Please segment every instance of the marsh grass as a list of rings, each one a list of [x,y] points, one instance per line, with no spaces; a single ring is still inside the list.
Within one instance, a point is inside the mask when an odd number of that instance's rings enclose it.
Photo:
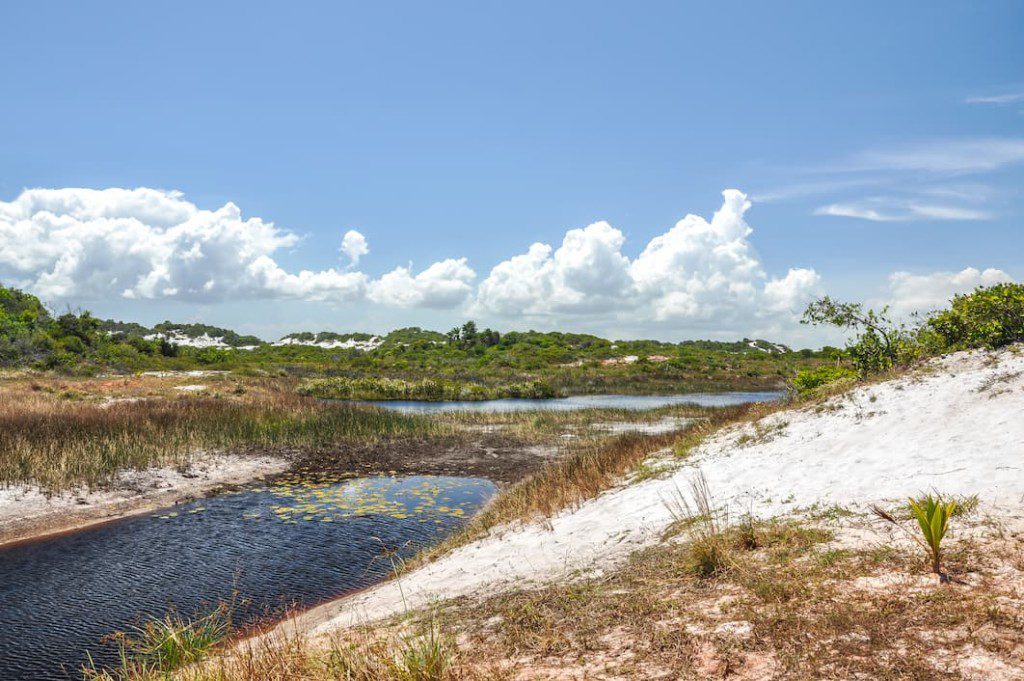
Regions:
[[[546,382],[535,380],[493,385],[433,378],[410,381],[396,378],[368,377],[351,378],[345,377],[325,377],[305,380],[298,388],[300,394],[317,397],[348,400],[422,400],[426,401],[503,399],[510,398],[543,399],[556,397],[556,393]]]
[[[428,618],[423,622],[393,630],[387,629],[353,628],[328,639],[314,642],[297,632],[283,632],[246,641],[226,650],[218,657],[198,661],[174,670],[161,670],[151,665],[129,664],[118,669],[86,677],[86,681],[262,681],[322,680],[357,681],[497,681],[508,677],[496,670],[478,671],[479,661],[471,667],[464,663],[454,637],[437,622]]]
[[[107,639],[118,646],[119,666],[111,668],[103,668],[96,665],[90,656],[82,671],[82,677],[87,681],[121,681],[154,675],[166,677],[168,673],[201,661],[213,652],[216,647],[226,641],[233,631],[234,604],[224,602],[208,613],[192,618],[184,618],[172,611],[162,618],[149,621],[130,632],[118,632]]]
[[[266,389],[239,392],[231,397],[197,396],[161,397],[110,403],[63,398],[41,390],[4,393],[0,406],[0,484],[24,483],[37,485],[54,492],[83,485],[100,486],[118,471],[143,469],[152,466],[187,466],[191,454],[202,451],[286,447],[318,448],[349,440],[374,441],[391,436],[421,436],[447,432],[445,423],[420,417],[340,404],[326,404],[285,391]]]
[[[607,439],[608,433],[593,433],[593,424],[612,421],[642,423],[669,415],[700,419],[715,411],[686,404],[644,412],[615,409],[595,409],[566,412],[452,413],[409,415],[375,407],[323,401],[295,394],[296,380],[288,377],[249,377],[213,372],[198,377],[183,375],[66,379],[24,374],[0,382],[0,484],[36,484],[52,493],[84,485],[91,487],[102,486],[118,471],[143,469],[152,466],[186,467],[192,455],[202,451],[234,451],[260,448],[313,449],[346,443],[375,443],[390,438],[425,438],[437,436],[476,437],[485,430],[525,445],[535,443],[561,446],[567,437],[580,443]]]
[[[530,441],[550,441],[555,438],[606,437],[614,433],[596,427],[608,424],[634,424],[638,426],[655,423],[667,417],[674,417],[690,420],[705,420],[711,415],[718,413],[719,409],[685,404],[666,406],[648,410],[636,410],[616,408],[591,408],[561,411],[455,412],[443,412],[430,416],[447,427],[473,432],[490,431]],[[687,430],[690,426],[686,423],[680,425],[679,431]]]

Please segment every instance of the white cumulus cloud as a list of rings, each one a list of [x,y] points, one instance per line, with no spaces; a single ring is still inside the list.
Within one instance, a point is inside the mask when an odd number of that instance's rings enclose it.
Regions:
[[[186,200],[180,192],[151,189],[63,189],[27,189],[10,202],[0,202],[0,280],[31,290],[46,299],[85,301],[119,296],[131,299],[176,299],[197,302],[214,302],[239,298],[290,298],[315,301],[348,302],[365,300],[372,290],[376,302],[403,304],[409,299],[433,306],[455,305],[468,294],[464,261],[442,261],[415,275],[401,267],[385,277],[392,283],[401,269],[414,284],[404,298],[397,294],[379,295],[390,284],[373,280],[362,272],[334,269],[290,272],[279,266],[274,254],[299,244],[300,236],[257,217],[243,218],[240,208],[231,202],[215,210],[202,209]],[[342,249],[354,266],[369,251],[365,237],[352,229],[342,238]]]
[[[1013,282],[1013,278],[1003,270],[991,268],[982,271],[972,267],[968,267],[958,272],[936,272],[925,274],[914,274],[903,271],[893,273],[889,278],[890,297],[887,303],[895,315],[905,317],[915,312],[925,313],[946,307],[951,298],[956,294],[969,292],[979,287],[986,287],[1001,283]]]
[[[352,266],[357,265],[361,257],[369,253],[368,243],[364,235],[355,230],[348,230],[343,237],[340,250],[349,257]]]
[[[583,228],[568,230],[559,249],[540,243],[533,244],[525,254],[515,256],[495,266],[488,277],[479,287],[477,302],[479,309],[503,315],[566,313],[594,311],[619,300],[634,287],[629,271],[630,260],[620,252],[626,238],[621,232],[602,220]]]
[[[433,264],[415,276],[409,267],[398,267],[369,284],[368,296],[371,301],[383,304],[405,307],[450,308],[463,303],[471,293],[475,272],[469,267],[465,258],[447,259]]]
[[[567,232],[559,248],[535,242],[526,253],[509,258],[495,266],[478,288],[474,309],[502,316],[553,316],[571,313],[600,314],[626,321],[677,325],[701,321],[723,324],[742,317],[767,317],[797,313],[816,292],[821,278],[811,269],[792,269],[783,279],[769,279],[748,238],[753,231],[743,218],[751,203],[741,191],[725,190],[723,204],[710,221],[689,214],[668,231],[652,239],[634,260],[621,252],[626,240],[622,232],[603,221]]]

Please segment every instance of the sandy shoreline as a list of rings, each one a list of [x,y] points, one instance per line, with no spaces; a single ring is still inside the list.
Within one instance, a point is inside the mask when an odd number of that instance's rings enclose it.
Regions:
[[[31,486],[15,485],[0,489],[0,546],[84,528],[210,495],[216,488],[243,484],[286,470],[291,464],[284,458],[261,455],[196,454],[186,469],[160,468],[122,472],[108,489],[96,490],[81,489],[50,496]]]

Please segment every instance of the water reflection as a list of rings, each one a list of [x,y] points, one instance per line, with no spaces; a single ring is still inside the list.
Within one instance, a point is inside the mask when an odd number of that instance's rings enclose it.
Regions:
[[[484,412],[533,411],[568,411],[597,408],[639,410],[646,410],[675,405],[690,404],[706,407],[720,407],[782,399],[785,391],[757,391],[752,392],[691,393],[670,395],[585,395],[548,399],[511,399],[435,402],[408,400],[365,402],[383,408],[408,413],[432,413],[461,411]]]

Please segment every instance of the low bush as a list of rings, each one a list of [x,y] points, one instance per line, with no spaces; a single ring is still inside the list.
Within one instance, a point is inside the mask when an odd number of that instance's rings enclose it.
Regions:
[[[1011,284],[1007,283],[985,288],[980,288],[969,294],[958,295],[953,298],[950,309],[933,315],[926,322],[927,329],[938,336],[945,349],[954,350],[983,347],[993,349],[1024,340],[1024,284]]]
[[[977,289],[971,293],[955,295],[948,309],[932,313],[911,328],[890,318],[887,307],[877,312],[858,303],[843,303],[826,296],[810,304],[803,315],[802,324],[829,325],[856,332],[845,351],[860,376],[864,377],[908,365],[922,358],[952,351],[976,348],[994,349],[1018,342],[1024,342],[1024,284],[1005,283]],[[798,391],[809,390],[830,381],[829,366],[801,372],[793,382]]]
[[[857,378],[857,372],[847,367],[839,365],[823,365],[813,369],[800,370],[792,382],[793,388],[802,396],[813,392],[823,386],[841,382],[851,382]]]

